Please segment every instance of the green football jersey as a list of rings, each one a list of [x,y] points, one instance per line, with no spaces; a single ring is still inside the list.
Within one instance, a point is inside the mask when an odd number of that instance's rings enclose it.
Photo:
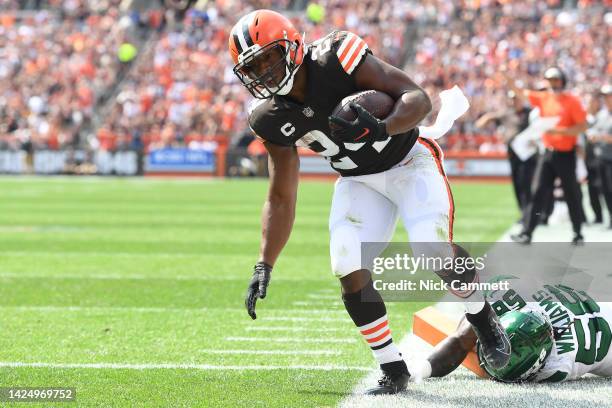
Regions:
[[[488,294],[488,298],[496,313],[500,316],[511,310],[532,309],[537,310],[546,315],[552,324],[555,336],[555,344],[544,365],[533,378],[533,381],[560,381],[576,379],[587,373],[608,376],[612,376],[612,353],[610,349],[612,341],[612,307],[611,303],[596,302],[584,291],[575,289],[562,285],[544,285],[527,290],[520,290],[522,296],[516,290],[498,291]]]

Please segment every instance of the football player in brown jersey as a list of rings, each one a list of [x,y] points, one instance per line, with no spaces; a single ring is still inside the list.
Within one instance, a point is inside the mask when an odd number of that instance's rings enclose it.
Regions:
[[[262,236],[259,257],[244,301],[249,314],[255,320],[256,300],[265,298],[273,266],[288,240],[293,226],[299,176],[299,159],[296,146],[305,146],[325,157],[341,176],[336,183],[329,222],[332,271],[340,279],[343,301],[347,311],[372,351],[384,373],[377,386],[367,392],[372,395],[398,393],[406,388],[410,375],[400,352],[393,342],[382,297],[374,288],[370,271],[361,267],[361,242],[388,242],[400,217],[413,243],[446,243],[452,248],[453,201],[442,163],[443,154],[435,141],[421,137],[417,126],[433,108],[428,95],[401,70],[375,57],[364,40],[352,32],[336,31],[309,45],[288,18],[274,11],[257,10],[241,17],[230,32],[229,45],[236,75],[253,96],[260,100],[249,112],[249,125],[263,142],[269,154],[270,185],[262,216]],[[510,353],[508,339],[490,305],[483,300],[468,299],[471,306],[466,315],[482,345],[484,356],[493,367],[506,366]],[[396,101],[391,112],[384,120],[379,120],[358,105],[352,106],[358,117],[351,123],[329,115],[342,99],[361,90],[376,90],[386,93]]]

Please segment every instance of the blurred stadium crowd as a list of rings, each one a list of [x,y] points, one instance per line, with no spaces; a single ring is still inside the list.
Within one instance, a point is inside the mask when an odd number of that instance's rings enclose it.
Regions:
[[[0,0],[0,148],[54,148],[79,145],[97,149],[150,148],[179,145],[200,146],[210,140],[228,139],[237,140],[248,131],[245,116],[250,97],[233,75],[227,48],[228,32],[238,16],[253,8],[289,9],[295,24],[307,33],[307,43],[335,29],[348,29],[362,36],[376,55],[407,70],[432,96],[455,84],[462,86],[473,106],[446,141],[448,150],[502,150],[505,145],[494,124],[477,129],[475,120],[492,109],[511,105],[504,82],[497,73],[503,69],[528,87],[537,88],[545,67],[559,64],[570,77],[570,87],[588,105],[595,91],[608,81],[612,72],[609,43],[612,30],[611,1],[586,1],[430,0],[424,1],[378,0],[363,1],[321,0],[315,5],[297,0],[254,0],[184,1],[185,10],[169,12],[167,1],[149,2],[146,8],[130,7],[126,0],[40,0],[26,1]],[[139,54],[124,61],[117,56],[120,45],[135,44]]]

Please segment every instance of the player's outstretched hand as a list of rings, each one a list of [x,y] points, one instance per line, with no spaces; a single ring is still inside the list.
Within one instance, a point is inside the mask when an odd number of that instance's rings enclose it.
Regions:
[[[332,135],[342,141],[349,142],[365,141],[364,139],[371,139],[377,141],[386,140],[388,136],[385,123],[374,116],[360,105],[356,103],[351,103],[350,107],[357,115],[356,119],[351,122],[336,116],[329,116],[330,127]]]
[[[258,298],[265,299],[271,276],[272,266],[269,265],[263,262],[258,262],[254,267],[254,272],[248,287],[245,302],[248,314],[254,321],[256,318],[256,314],[255,310],[256,304]]]

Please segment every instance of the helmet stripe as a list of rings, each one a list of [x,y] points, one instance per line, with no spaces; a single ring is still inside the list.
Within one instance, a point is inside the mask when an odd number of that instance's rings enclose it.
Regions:
[[[234,36],[234,40],[238,46],[239,53],[245,52],[244,51],[254,44],[249,34],[248,27],[249,25],[247,21],[250,14],[248,14],[240,19],[234,28],[235,29]]]
[[[246,42],[249,47],[254,45],[254,43],[250,35],[249,30],[250,23],[252,20],[252,18],[247,21],[245,20],[242,24],[242,32],[246,41]]]
[[[235,45],[238,52],[238,54],[241,54],[243,52],[243,48],[240,43],[239,39],[236,33],[233,33],[232,36],[234,45]]]

